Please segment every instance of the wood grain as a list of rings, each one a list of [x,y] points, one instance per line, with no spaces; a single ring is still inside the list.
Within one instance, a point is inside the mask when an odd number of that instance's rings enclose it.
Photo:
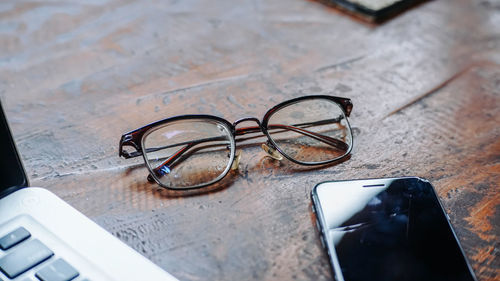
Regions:
[[[331,280],[331,272],[314,226],[309,194],[315,184],[324,180],[413,175],[428,178],[437,189],[470,261],[480,281],[500,279],[499,228],[500,134],[500,5],[495,1],[432,1],[418,6],[381,25],[363,24],[315,1],[294,0],[260,1],[135,1],[93,0],[64,2],[22,1],[3,1],[0,5],[0,95],[32,185],[47,187],[129,245],[181,280]],[[228,175],[218,190],[199,194],[187,194],[166,191],[146,181],[147,173],[140,160],[118,159],[118,141],[122,133],[156,120],[179,114],[200,113],[217,115],[232,121],[245,116],[262,117],[271,106],[283,100],[307,94],[330,94],[352,98],[354,105],[351,121],[355,145],[350,159],[340,164],[318,169],[307,169],[269,159],[256,143],[242,149],[242,160],[238,171]]]

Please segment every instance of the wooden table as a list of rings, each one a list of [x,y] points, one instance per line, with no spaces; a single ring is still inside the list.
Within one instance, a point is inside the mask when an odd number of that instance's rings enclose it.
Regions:
[[[363,23],[314,1],[300,0],[246,1],[92,1],[80,0],[69,3],[53,2],[3,1],[0,5],[0,95],[32,185],[48,188],[139,252],[182,280],[329,280],[332,276],[314,224],[309,193],[319,181],[373,177],[418,176],[427,178],[435,185],[479,280],[500,280],[500,5],[498,1],[449,0],[427,2],[381,25]],[[127,160],[118,158],[118,141],[122,133],[159,119],[186,113],[214,114],[232,121],[245,116],[261,116],[273,105],[286,99],[309,94],[329,94],[350,97],[355,103],[351,119],[355,143],[351,158],[343,163],[320,169],[298,169],[287,162],[278,163],[268,158],[258,145],[244,149],[239,169],[220,191],[186,195],[167,191],[147,182],[141,159]]]

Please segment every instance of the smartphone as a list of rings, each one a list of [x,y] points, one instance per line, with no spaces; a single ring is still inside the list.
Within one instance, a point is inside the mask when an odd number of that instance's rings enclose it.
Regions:
[[[311,194],[317,225],[322,243],[328,254],[336,281],[384,281],[401,280],[477,281],[449,221],[449,217],[444,210],[433,187],[427,180],[415,177],[393,178],[322,182],[314,187]]]
[[[424,1],[425,0],[319,0],[327,5],[331,5],[362,19],[373,22],[381,22],[394,16]]]

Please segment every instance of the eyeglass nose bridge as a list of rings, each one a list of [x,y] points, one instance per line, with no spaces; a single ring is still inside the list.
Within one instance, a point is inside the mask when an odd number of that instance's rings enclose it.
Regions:
[[[261,122],[257,118],[253,117],[247,117],[239,119],[232,124],[235,129],[235,136],[242,135],[249,133],[255,133],[260,132],[268,138],[267,142],[262,144],[261,148],[268,154],[268,156],[276,160],[281,161],[283,158],[281,154],[275,147],[272,143]],[[248,121],[253,121],[257,123],[259,127],[245,127],[238,129],[235,127],[240,123]],[[238,154],[235,160],[239,163],[240,158],[241,154]],[[238,163],[233,163],[233,169],[236,169],[235,164],[237,168]]]
[[[260,120],[254,117],[246,117],[236,120],[233,124],[234,129],[235,127],[235,135],[242,135],[246,133],[255,132],[255,127],[242,128],[239,130],[236,129],[236,126],[241,123],[251,121],[257,123],[259,130],[263,132],[263,128],[261,123]]]

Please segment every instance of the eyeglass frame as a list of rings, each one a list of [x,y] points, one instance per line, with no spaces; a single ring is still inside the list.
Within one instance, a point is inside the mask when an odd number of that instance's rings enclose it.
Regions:
[[[119,157],[123,157],[126,159],[137,157],[142,155],[145,163],[149,171],[148,181],[153,181],[164,188],[172,190],[190,190],[202,188],[216,183],[224,178],[231,169],[231,166],[234,161],[236,152],[236,142],[242,139],[236,139],[236,136],[240,136],[249,133],[256,133],[260,132],[267,137],[267,143],[272,145],[272,149],[276,150],[287,159],[296,164],[307,166],[317,166],[326,165],[340,160],[349,155],[353,148],[352,131],[348,119],[352,110],[353,106],[351,99],[342,97],[323,95],[308,95],[284,101],[274,106],[266,112],[261,122],[257,117],[245,117],[238,119],[232,123],[223,118],[214,115],[196,114],[179,115],[156,121],[126,133],[122,135],[119,144]],[[187,188],[175,188],[166,186],[160,181],[148,162],[146,155],[143,151],[145,137],[149,131],[164,124],[180,120],[191,120],[193,119],[201,119],[214,120],[227,126],[231,135],[231,153],[227,168],[214,180]],[[351,142],[346,152],[341,156],[328,160],[317,162],[304,162],[294,159],[284,152],[276,143],[268,131],[268,123],[269,119],[274,113],[283,108],[299,102],[315,99],[324,99],[332,101],[339,105],[346,117],[347,126],[351,134]],[[257,123],[258,127],[251,127],[235,128],[238,124],[247,121],[253,121]],[[136,151],[130,153],[122,148],[125,146],[132,146]]]

